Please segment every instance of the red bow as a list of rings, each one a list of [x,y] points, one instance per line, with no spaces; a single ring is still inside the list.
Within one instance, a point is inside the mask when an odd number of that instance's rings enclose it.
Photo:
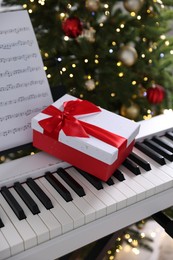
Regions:
[[[44,129],[44,134],[45,134],[57,140],[61,128],[67,136],[82,137],[88,138],[90,135],[95,137],[105,142],[118,148],[122,147],[125,148],[126,146],[126,139],[122,137],[101,128],[79,120],[74,117],[76,115],[81,115],[90,114],[98,112],[101,112],[101,109],[89,101],[76,99],[78,100],[67,101],[63,103],[64,110],[62,111],[51,105],[42,112],[52,117],[50,117],[39,121],[40,126]]]

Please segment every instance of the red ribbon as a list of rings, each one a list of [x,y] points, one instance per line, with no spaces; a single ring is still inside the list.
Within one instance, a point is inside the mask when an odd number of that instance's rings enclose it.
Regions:
[[[89,101],[76,99],[78,100],[67,101],[63,103],[64,110],[62,111],[51,105],[41,112],[51,116],[51,117],[39,121],[40,126],[44,129],[44,134],[45,134],[57,140],[60,130],[63,130],[67,136],[82,137],[89,138],[89,134],[94,137],[118,148],[123,146],[125,149],[127,140],[125,138],[110,132],[106,130],[91,124],[78,120],[73,116],[81,115],[90,114],[98,112],[101,112],[101,109]]]

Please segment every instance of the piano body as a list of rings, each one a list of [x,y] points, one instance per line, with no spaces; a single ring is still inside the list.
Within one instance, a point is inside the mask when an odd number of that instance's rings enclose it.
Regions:
[[[140,174],[134,172],[134,168],[129,168],[129,161],[122,165],[117,173],[118,179],[112,176],[113,184],[109,186],[108,183],[102,183],[103,188],[98,190],[76,169],[70,165],[46,154],[42,152],[11,161],[0,165],[0,218],[1,222],[0,233],[0,259],[21,260],[37,259],[48,260],[54,259],[62,256],[79,248],[152,215],[173,205],[173,164],[170,152],[173,146],[173,113],[165,115],[160,115],[145,121],[141,121],[141,125],[140,132],[136,139],[136,145],[128,159],[134,165],[140,170]],[[85,192],[85,196],[79,196],[56,172],[54,175],[70,193],[73,200],[68,202],[62,197],[45,177],[45,172],[49,176],[60,168],[63,168],[81,185]],[[21,185],[37,203],[40,213],[34,215],[17,193],[17,184]],[[29,186],[33,179],[49,198],[53,206],[47,209],[40,201]],[[6,201],[5,196],[6,191],[11,193],[16,199],[24,211],[25,217],[21,220],[17,216]],[[168,154],[159,155],[159,159],[154,157],[159,154],[153,154],[149,152],[159,150],[158,146],[164,148],[161,150]],[[146,155],[146,146],[149,151],[148,155]],[[156,144],[156,149],[151,146]],[[151,169],[147,168],[149,163]],[[122,176],[126,180],[121,180]]]

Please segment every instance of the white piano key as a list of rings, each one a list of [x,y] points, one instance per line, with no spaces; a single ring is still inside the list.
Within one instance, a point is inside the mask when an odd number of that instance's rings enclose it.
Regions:
[[[128,180],[129,178],[132,179],[145,189],[146,197],[146,198],[151,196],[155,194],[155,185],[153,184],[145,178],[142,174],[136,175],[131,172],[126,167],[122,166],[121,167],[121,168],[125,174],[125,178]]]
[[[104,191],[108,193],[115,201],[117,210],[121,209],[125,207],[126,207],[127,203],[127,199],[125,195],[121,193],[118,189],[114,188],[116,187],[112,185],[110,186],[103,182],[103,185]]]
[[[159,190],[159,192],[171,188],[173,184],[172,181],[171,177],[161,169],[165,168],[160,166],[162,165],[160,165],[153,160],[142,152],[138,150],[138,149],[134,147],[134,149],[135,153],[136,153],[144,159],[150,163],[152,170],[150,171],[155,177],[154,176],[155,184]],[[141,172],[145,174],[143,175],[145,176],[146,173],[146,175],[147,177],[147,172],[145,173],[143,171]],[[160,181],[160,185],[157,185],[157,181],[157,179],[159,183]]]
[[[95,218],[95,211],[87,201],[85,201],[83,197],[78,197],[80,196],[76,194],[69,186],[63,179],[62,181],[62,178],[55,173],[56,174],[53,174],[63,185],[70,193],[72,195],[73,201],[73,202],[80,211],[84,214],[85,218],[85,223],[88,223],[95,220],[96,216]]]
[[[6,201],[2,195],[0,193],[0,204],[3,205],[3,208],[6,213],[15,227],[22,238],[24,242],[24,248],[27,249],[31,248],[37,244],[36,241],[35,237],[35,233],[33,231],[30,226],[25,219],[21,220],[18,219],[11,208]]]
[[[62,233],[65,233],[70,231],[74,229],[73,222],[72,218],[67,214],[67,213],[61,206],[54,198],[50,193],[40,181],[38,178],[37,180],[35,180],[37,184],[44,192],[50,199],[53,205],[53,209],[52,207],[50,210],[56,219],[61,223],[62,229]]]
[[[118,180],[113,176],[111,178],[113,179],[114,183],[114,185],[112,186],[114,186],[126,196],[126,198],[127,202],[126,200],[127,206],[128,206],[135,203],[136,201],[137,203],[137,194],[130,188],[124,183],[124,181],[121,182]]]
[[[107,214],[109,214],[116,211],[116,205],[114,199],[108,194],[103,190],[105,189],[98,190],[89,182],[78,172],[78,177],[81,182],[82,183],[97,197],[105,204],[107,212]]]
[[[119,168],[122,172],[125,178],[125,180],[123,182],[133,190],[134,190],[134,191],[137,195],[137,201],[139,201],[145,199],[146,197],[145,189],[131,178],[128,178],[128,175],[127,177],[125,171],[121,170],[123,169],[121,165]]]
[[[10,247],[5,238],[3,235],[3,234],[0,230],[0,260],[6,259],[7,258],[11,256],[10,249]]]
[[[40,178],[41,183],[44,185],[56,200],[73,219],[74,223],[74,227],[76,228],[81,226],[84,225],[85,221],[85,217],[83,213],[76,207],[72,201],[66,202],[61,196],[51,185],[44,177],[42,178]]]
[[[104,216],[106,216],[106,209],[105,204],[89,190],[87,186],[82,183],[78,177],[79,173],[78,172],[74,167],[71,167],[65,170],[70,174],[68,175],[70,175],[75,178],[84,189],[86,194],[83,198],[95,209],[96,213],[96,219],[100,218]]]
[[[4,224],[4,226],[1,230],[2,233],[10,246],[10,249],[11,255],[14,255],[19,253],[23,251],[24,251],[24,242],[23,240],[17,231],[14,226],[11,222],[8,216],[2,207],[0,205],[0,213],[2,220]],[[3,205],[1,202],[0,204]]]
[[[62,234],[62,232],[61,225],[50,211],[46,209],[43,205],[37,198],[30,188],[29,188],[27,184],[22,184],[22,185],[32,198],[36,203],[38,206],[40,210],[40,213],[38,213],[38,217],[43,221],[40,222],[43,222],[49,230],[50,235],[50,239],[51,239]],[[29,213],[29,215],[31,214],[34,221],[35,216],[34,214],[33,216],[31,212],[27,212],[26,214]]]
[[[12,189],[11,192],[16,199],[20,204],[25,212],[27,218],[26,219],[26,220],[29,224],[35,233],[36,235],[36,240],[38,244],[45,242],[54,237],[55,237],[54,233],[59,235],[61,228],[60,230],[60,226],[58,226],[58,231],[56,226],[55,224],[55,229],[53,232],[50,228],[49,230],[49,226],[51,226],[51,216],[49,216],[50,218],[50,224],[46,225],[40,216],[44,215],[44,213],[43,214],[41,213],[33,215],[29,208],[26,205],[14,189]],[[26,189],[27,192],[31,195],[29,192],[29,187],[25,184],[28,188],[28,190]],[[46,216],[43,216],[43,217],[44,218]]]

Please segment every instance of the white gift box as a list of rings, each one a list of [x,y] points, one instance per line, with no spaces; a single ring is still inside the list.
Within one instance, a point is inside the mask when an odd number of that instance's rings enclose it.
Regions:
[[[135,138],[139,131],[139,124],[109,111],[97,107],[100,111],[89,112],[85,111],[85,113],[72,116],[85,128],[85,124],[97,131],[94,135],[89,132],[87,137],[75,136],[73,134],[67,135],[64,131],[63,127],[60,127],[58,131],[55,129],[56,135],[51,133],[53,127],[56,128],[55,121],[59,119],[56,115],[56,109],[62,114],[62,120],[69,114],[65,112],[64,102],[78,101],[80,100],[70,95],[66,94],[51,105],[55,111],[52,113],[45,113],[46,109],[37,115],[32,119],[33,139],[33,145],[38,148],[71,164],[105,181],[112,175],[117,168],[125,159],[131,151],[133,147]],[[73,131],[74,127],[70,125],[71,116],[68,118],[67,131]],[[82,105],[83,101],[78,103],[77,106]],[[51,127],[51,131],[47,134],[47,130]],[[47,127],[47,123],[52,125]],[[44,121],[44,125],[40,123]],[[65,124],[62,121],[61,125]],[[75,104],[75,102],[71,102]]]

